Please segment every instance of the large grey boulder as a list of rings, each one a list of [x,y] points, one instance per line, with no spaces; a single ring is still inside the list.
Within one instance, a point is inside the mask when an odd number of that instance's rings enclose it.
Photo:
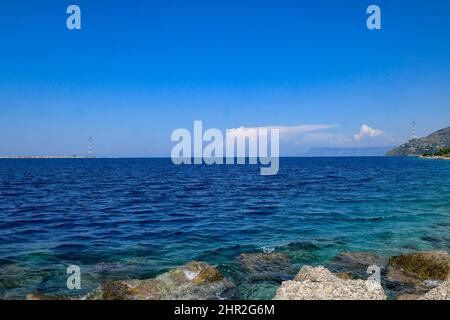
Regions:
[[[419,298],[419,300],[450,300],[450,274],[442,284],[426,293],[426,294]]]
[[[281,286],[276,292],[275,300],[385,300],[387,298],[381,285],[373,280],[346,280],[338,277],[323,266],[313,267],[304,265],[293,281],[289,281],[283,282]]]

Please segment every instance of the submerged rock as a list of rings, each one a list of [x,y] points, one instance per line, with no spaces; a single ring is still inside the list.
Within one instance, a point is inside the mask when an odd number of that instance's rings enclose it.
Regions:
[[[248,299],[253,300],[262,299],[266,299],[275,295],[276,290],[282,282],[291,279],[295,276],[295,270],[288,255],[270,250],[265,250],[265,252],[249,253],[244,253],[234,258],[233,262],[224,272],[231,277],[239,290],[235,291],[231,299]]]
[[[334,258],[333,258],[329,265],[330,268],[339,272],[344,272],[352,274],[352,275],[365,276],[367,272],[367,268],[374,265],[378,266],[382,270],[386,268],[387,263],[387,259],[375,253],[369,252],[343,252]]]
[[[422,297],[420,296],[422,295],[414,294],[402,294],[397,297],[397,300],[417,300]]]
[[[431,290],[427,293],[418,299],[421,300],[450,300],[450,278],[446,281],[445,281],[439,286]]]
[[[412,295],[416,295],[420,296],[425,293],[430,289],[424,282],[414,277],[406,275],[401,271],[393,269],[389,269],[385,277],[385,282],[386,286],[392,293],[392,295],[398,299],[402,296],[406,297]]]
[[[450,272],[450,258],[447,252],[443,251],[432,251],[430,252],[421,252],[397,256],[393,257],[389,259],[389,273],[390,277],[395,279],[396,277],[403,276],[404,280],[408,280],[412,281],[416,280],[420,281],[433,280],[445,280]]]
[[[450,279],[447,279],[449,280],[443,282],[438,286],[432,289],[426,293],[422,295],[414,294],[407,294],[401,295],[396,299],[399,300],[450,300]]]
[[[291,278],[295,273],[295,272],[291,264],[290,258],[285,254],[272,252],[270,253],[246,253],[239,255],[236,259],[236,263],[238,267],[244,274],[246,280],[254,281],[265,280],[282,281]]]
[[[420,252],[397,256],[390,258],[385,281],[387,287],[397,299],[401,299],[415,297],[420,297],[434,287],[439,286],[446,277],[450,269],[450,258],[446,251],[433,251],[429,252]]]
[[[239,255],[236,259],[247,271],[254,272],[258,272],[262,269],[274,269],[280,266],[285,267],[290,265],[290,258],[286,254],[271,252],[273,253],[244,253]]]
[[[322,266],[317,267],[303,266],[293,281],[289,281],[283,282],[280,288],[278,289],[274,300],[385,300],[386,296],[381,285],[374,281],[354,280],[345,280],[341,279]]]
[[[203,262],[192,262],[179,268],[174,269],[160,275],[153,279],[143,280],[124,280],[108,282],[103,284],[100,289],[88,297],[88,299],[123,300],[164,300],[181,299],[185,300],[206,299],[218,299],[221,293],[230,288],[233,287],[232,283],[225,279],[221,273],[215,268]]]
[[[27,295],[25,299],[28,300],[41,300],[39,301],[49,300],[53,301],[54,300],[69,300],[67,299],[62,297],[51,295],[47,295],[31,293]]]

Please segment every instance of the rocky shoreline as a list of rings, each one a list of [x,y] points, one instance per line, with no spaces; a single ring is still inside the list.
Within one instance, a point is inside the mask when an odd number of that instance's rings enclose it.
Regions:
[[[235,258],[235,262],[245,273],[245,277],[257,282],[268,277],[277,281],[279,285],[274,297],[275,300],[384,300],[388,299],[407,300],[450,300],[450,255],[444,251],[431,251],[429,252],[419,252],[392,257],[387,259],[371,252],[344,252],[335,257],[327,266],[315,266],[303,265],[296,275],[288,255],[276,252],[268,253],[244,253]],[[120,280],[105,282],[92,292],[85,296],[68,298],[43,295],[32,293],[27,295],[26,299],[31,300],[77,299],[88,300],[195,300],[232,298],[234,291],[238,290],[236,284],[215,267],[202,262],[194,261],[159,275],[155,278],[142,280]]]
[[[441,251],[433,251],[431,252],[421,252],[392,257],[387,260],[375,254],[359,252],[341,254],[334,259],[331,265],[338,266],[347,271],[333,273],[323,266],[316,267],[304,266],[292,281],[283,282],[274,299],[284,300],[387,300],[386,288],[397,294],[390,299],[405,300],[445,300],[450,299],[450,277],[450,258],[447,252]],[[370,274],[366,274],[365,279],[361,274],[371,266],[376,266],[380,273],[380,282],[370,279]]]
[[[420,157],[420,158],[425,159],[431,159],[446,160],[450,160],[450,156],[427,156],[423,155],[421,156]]]

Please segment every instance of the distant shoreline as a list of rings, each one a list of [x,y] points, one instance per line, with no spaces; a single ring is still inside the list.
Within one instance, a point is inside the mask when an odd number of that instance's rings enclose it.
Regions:
[[[171,159],[170,156],[102,156],[98,157],[92,156],[75,156],[77,155],[69,156],[7,156],[1,156],[0,154],[0,159]],[[291,159],[298,158],[309,159],[342,158],[426,158],[420,155],[398,156],[386,156],[384,155],[378,156],[373,155],[359,156],[313,156],[297,155],[299,156],[280,156],[280,159]]]
[[[420,158],[425,159],[435,159],[446,160],[450,160],[450,157],[438,156],[422,156],[424,155],[420,156]]]
[[[98,157],[80,156],[0,156],[0,159],[171,159],[170,156],[146,156],[148,157],[142,156],[102,156]],[[301,158],[307,159],[334,158],[394,158],[392,157],[388,157],[383,155],[379,156],[372,155],[364,156],[309,156],[300,155],[296,156],[280,156],[280,159]],[[406,157],[408,156],[402,156],[396,158]],[[418,157],[417,155],[413,157]]]
[[[95,157],[83,156],[78,156],[75,155],[71,156],[0,156],[0,159],[91,159]]]

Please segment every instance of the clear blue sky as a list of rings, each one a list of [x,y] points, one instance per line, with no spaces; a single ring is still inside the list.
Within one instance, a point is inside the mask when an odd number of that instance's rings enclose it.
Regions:
[[[251,0],[179,1],[97,0],[1,0],[0,10],[0,154],[86,154],[88,136],[94,137],[96,156],[162,156],[170,154],[172,130],[182,127],[191,128],[194,120],[203,120],[206,127],[227,128],[275,125],[326,124],[339,126],[308,137],[297,136],[281,150],[283,154],[296,154],[311,146],[367,146],[395,144],[409,138],[412,120],[416,120],[419,135],[425,135],[450,124],[450,2],[446,0],[376,1],[354,0],[290,0],[257,1]],[[82,31],[69,31],[66,27],[66,7],[71,4],[80,5],[82,12]],[[366,7],[371,4],[380,5],[382,12],[382,31],[369,31],[366,27]],[[348,142],[363,124],[382,131],[384,135]]]

